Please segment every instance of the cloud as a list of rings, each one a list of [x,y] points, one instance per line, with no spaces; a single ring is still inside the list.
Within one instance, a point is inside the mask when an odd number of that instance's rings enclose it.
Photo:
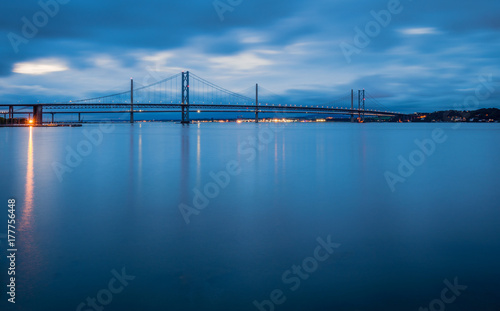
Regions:
[[[421,28],[408,28],[399,30],[402,34],[407,35],[426,35],[439,34],[440,32],[435,29],[437,28],[429,27],[423,27]]]
[[[0,11],[8,12],[0,22],[0,89],[3,101],[34,98],[55,101],[87,97],[127,90],[131,76],[138,85],[153,83],[186,69],[212,82],[232,90],[246,89],[257,83],[279,94],[292,97],[294,101],[329,101],[350,91],[364,88],[376,94],[384,94],[383,104],[404,111],[411,102],[412,109],[419,106],[440,105],[444,108],[450,107],[458,94],[475,87],[478,75],[491,73],[497,81],[500,77],[500,41],[500,22],[496,15],[500,8],[500,1],[478,0],[473,2],[444,0],[432,3],[428,0],[403,2],[404,9],[401,14],[392,16],[389,25],[381,28],[380,34],[370,39],[369,45],[353,56],[353,63],[347,64],[339,46],[339,42],[353,42],[355,28],[364,29],[366,24],[375,21],[371,13],[387,9],[387,0],[367,0],[349,1],[315,0],[307,2],[297,0],[245,1],[226,14],[222,23],[209,0],[193,0],[188,2],[149,0],[139,3],[129,0],[109,0],[104,2],[90,0],[84,2],[72,1],[61,7],[59,12],[26,44],[21,45],[19,54],[13,51],[7,38],[9,32],[22,33],[22,16],[30,18],[41,9],[36,1],[0,2]],[[500,106],[492,100],[488,105]]]
[[[269,66],[273,64],[273,62],[265,58],[259,56],[255,53],[251,52],[246,52],[235,55],[227,56],[212,57],[208,59],[208,62],[211,63],[213,68],[220,69],[235,70],[233,71],[244,70],[253,70],[259,67],[264,66]]]
[[[15,73],[31,75],[42,75],[50,73],[57,72],[65,71],[69,69],[64,62],[57,59],[40,59],[35,61],[27,62],[23,62],[14,64],[13,72]]]

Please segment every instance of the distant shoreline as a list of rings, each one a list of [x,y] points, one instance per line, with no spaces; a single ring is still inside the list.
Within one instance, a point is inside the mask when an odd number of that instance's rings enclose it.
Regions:
[[[392,117],[388,116],[366,116],[361,123],[433,123],[437,122],[444,123],[500,123],[500,109],[494,108],[482,108],[476,110],[464,111],[450,110],[431,112],[432,113],[418,112],[410,115],[410,120],[402,120],[397,116]],[[80,126],[83,124],[108,123],[129,123],[129,120],[99,120],[73,121],[46,122],[42,125],[35,125],[31,123],[25,118],[16,118],[11,120],[0,117],[0,127],[26,127],[33,126],[37,127],[41,126],[46,127],[63,127]],[[300,117],[266,118],[259,119],[259,122],[266,123],[351,123],[350,115],[325,116],[321,114]],[[253,123],[256,121],[252,118],[207,118],[195,120],[191,120],[191,123]],[[159,123],[178,123],[181,121],[172,119],[158,120],[139,120],[134,123],[158,122]],[[356,119],[354,123],[359,123]]]

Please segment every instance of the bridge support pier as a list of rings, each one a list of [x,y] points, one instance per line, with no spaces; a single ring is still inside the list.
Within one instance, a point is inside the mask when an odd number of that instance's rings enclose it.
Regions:
[[[43,123],[43,105],[34,105],[33,108],[33,118],[34,124],[35,124],[39,125]]]
[[[14,111],[13,106],[9,106],[9,121],[12,122],[12,120],[14,117]]]
[[[81,113],[78,113],[78,122],[81,122]]]
[[[54,123],[54,113],[51,113],[51,123]]]
[[[190,123],[189,114],[189,104],[190,106],[189,99],[189,71],[182,73],[182,105],[181,103],[182,111],[182,118],[181,123],[184,124],[188,124]]]

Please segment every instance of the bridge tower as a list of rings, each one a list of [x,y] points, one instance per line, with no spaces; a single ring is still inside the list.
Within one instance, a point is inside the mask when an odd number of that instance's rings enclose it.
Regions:
[[[255,119],[255,123],[259,123],[258,110],[259,109],[258,106],[259,101],[258,100],[258,84],[256,84],[256,102]]]
[[[362,111],[363,109],[362,118],[363,123],[365,120],[365,103],[366,99],[365,94],[365,89],[363,89],[362,94]]]
[[[181,123],[184,124],[188,124],[190,123],[189,114],[189,105],[190,107],[189,98],[189,71],[185,72],[182,72],[182,105],[181,103],[182,111],[182,119]]]
[[[350,117],[351,115],[350,122],[353,123],[354,121],[354,112],[353,114],[354,106],[354,93],[352,88],[351,90],[351,112]]]
[[[358,90],[358,122],[364,122],[365,118],[365,100],[366,102],[365,93],[365,89],[361,90]]]
[[[361,90],[358,90],[358,122],[362,121],[361,120]]]
[[[131,96],[130,103],[131,101],[130,110],[130,123],[133,124],[134,122],[134,87],[133,78],[131,78]]]

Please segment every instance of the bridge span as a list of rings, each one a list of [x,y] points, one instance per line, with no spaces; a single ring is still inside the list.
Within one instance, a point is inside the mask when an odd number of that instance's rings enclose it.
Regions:
[[[351,122],[363,122],[366,116],[381,116],[398,117],[402,119],[410,118],[407,114],[366,108],[367,97],[365,90],[358,90],[356,95],[353,89],[348,95],[324,104],[307,104],[287,103],[275,98],[275,95],[259,98],[259,85],[255,85],[255,98],[230,91],[192,74],[188,71],[176,75],[147,86],[135,87],[132,78],[130,90],[115,94],[66,102],[19,104],[0,104],[0,107],[8,107],[8,111],[3,111],[4,116],[8,115],[8,119],[13,119],[15,114],[27,114],[34,124],[40,124],[44,122],[43,114],[52,115],[52,123],[54,119],[54,114],[69,113],[77,113],[79,116],[84,113],[127,113],[130,119],[130,123],[134,123],[134,114],[141,113],[181,112],[181,123],[187,124],[191,122],[190,113],[194,111],[198,113],[212,112],[253,113],[255,117],[255,122],[259,122],[259,113],[283,114],[287,113],[302,114],[337,114],[350,116]],[[377,103],[376,99],[371,97],[372,103]]]

